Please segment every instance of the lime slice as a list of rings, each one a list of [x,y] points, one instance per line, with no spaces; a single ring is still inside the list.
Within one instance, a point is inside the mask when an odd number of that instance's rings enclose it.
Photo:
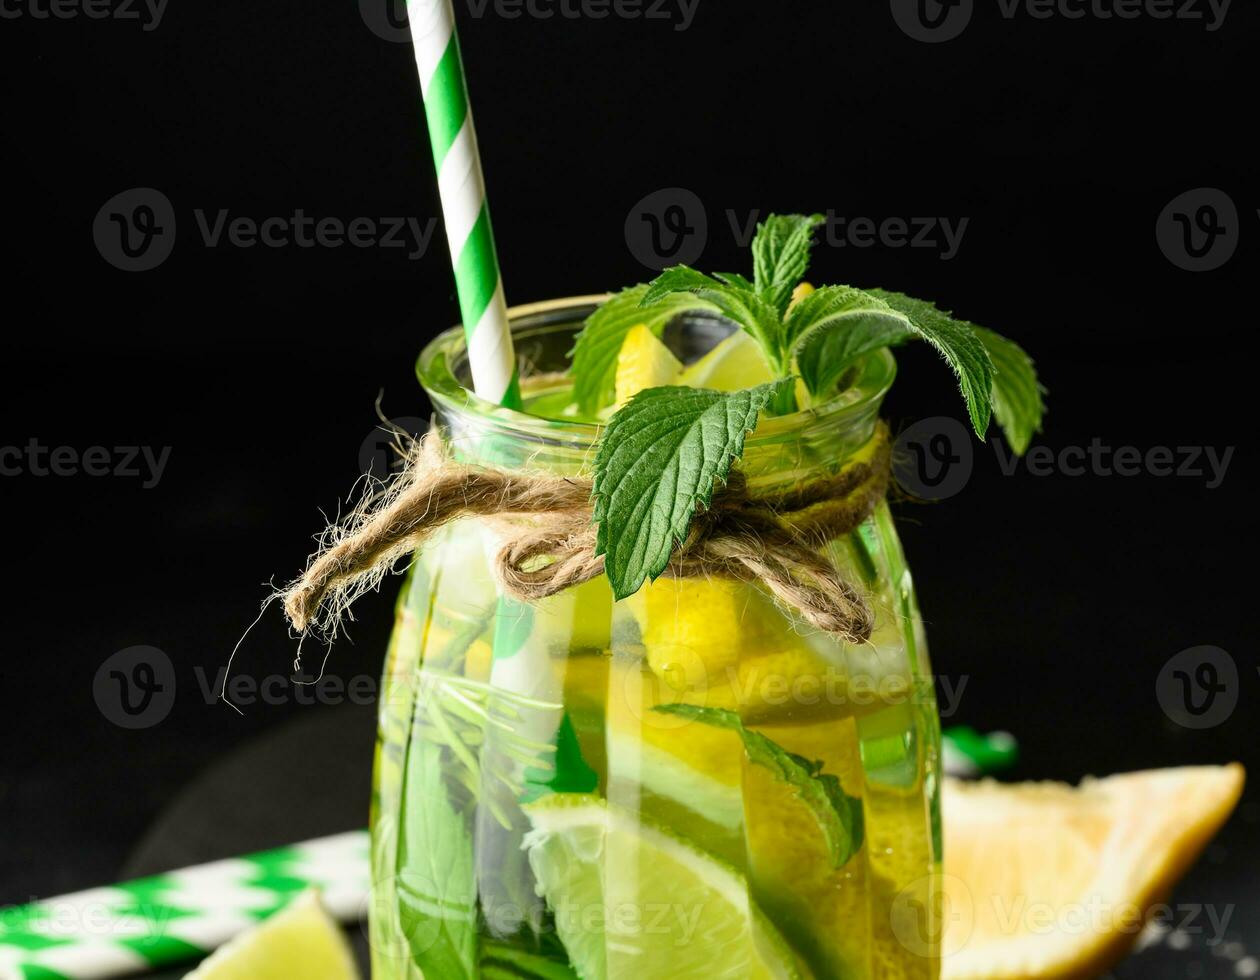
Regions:
[[[683,370],[674,384],[724,391],[736,391],[774,380],[776,376],[767,363],[759,345],[748,333],[740,330],[722,341],[704,356]],[[795,388],[798,407],[807,407],[810,403],[808,390],[798,377]]]
[[[739,330],[719,343],[705,355],[682,371],[676,383],[689,386],[725,391],[736,391],[773,380],[774,375],[766,361],[757,342],[745,331]]]
[[[630,329],[623,342],[618,357],[615,379],[615,400],[618,405],[623,404],[640,391],[648,388],[677,383],[676,379],[682,370],[682,365],[669,349],[655,336],[647,326],[640,324]]]
[[[349,946],[339,926],[326,912],[314,890],[302,894],[284,909],[222,947],[185,978],[185,980],[291,980],[297,976],[307,980],[359,980],[359,974]]]
[[[739,978],[800,978],[793,954],[780,934],[750,900],[746,881],[737,871],[670,832],[587,794],[555,794],[525,808],[534,826],[524,841],[539,887],[555,917],[557,930],[575,970],[585,980],[639,980],[646,977],[703,977],[707,980],[735,980]]]

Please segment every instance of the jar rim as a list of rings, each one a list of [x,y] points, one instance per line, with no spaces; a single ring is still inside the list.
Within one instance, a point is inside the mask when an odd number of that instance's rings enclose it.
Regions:
[[[423,347],[416,364],[417,378],[439,413],[458,415],[501,433],[555,444],[590,445],[597,440],[605,424],[538,416],[501,406],[482,398],[460,381],[456,371],[467,366],[467,346],[462,326],[457,325],[440,333]],[[856,363],[857,377],[853,383],[827,402],[789,414],[763,418],[756,431],[748,435],[748,449],[760,442],[780,440],[786,435],[821,426],[832,428],[873,419],[896,376],[896,361],[890,350],[881,347],[862,356]],[[507,309],[513,337],[520,340],[566,324],[577,325],[612,294],[592,294],[536,302]]]

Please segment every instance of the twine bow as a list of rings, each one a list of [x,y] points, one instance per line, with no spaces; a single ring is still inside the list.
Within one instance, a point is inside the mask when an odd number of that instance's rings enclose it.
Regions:
[[[596,530],[592,523],[591,481],[462,464],[450,458],[437,434],[429,433],[411,445],[404,470],[383,490],[365,497],[346,520],[330,527],[303,575],[282,592],[284,608],[291,625],[301,633],[316,625],[332,633],[349,605],[446,524],[466,516],[488,520],[504,539],[492,565],[502,591],[525,602],[543,599],[603,574],[604,556],[596,554]],[[809,624],[853,643],[870,638],[874,615],[860,594],[819,551],[825,542],[854,530],[871,514],[888,489],[891,447],[887,426],[879,423],[870,459],[850,464],[835,475],[808,482],[782,493],[752,496],[739,472],[714,492],[710,507],[693,519],[688,536],[673,551],[666,573],[675,576],[721,576],[763,584],[775,597],[796,609]]]

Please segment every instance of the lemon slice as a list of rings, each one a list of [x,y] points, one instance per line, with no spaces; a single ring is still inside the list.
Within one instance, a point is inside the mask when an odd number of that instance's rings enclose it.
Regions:
[[[745,980],[749,978],[800,978],[789,946],[749,898],[746,880],[737,871],[671,833],[587,794],[555,794],[525,808],[534,826],[524,841],[541,891],[555,915],[556,928],[576,972],[585,980],[640,980],[651,977],[703,977],[707,980]]]
[[[788,626],[765,598],[749,584],[721,578],[676,578],[665,576],[645,585],[627,601],[639,625],[650,669],[675,690],[700,689],[729,680],[742,656],[764,652],[782,643],[780,635]]]
[[[683,366],[667,347],[657,338],[647,326],[640,324],[630,329],[623,342],[618,357],[615,379],[615,401],[619,406],[644,389],[676,383]]]
[[[299,976],[304,980],[359,980],[359,975],[352,953],[340,927],[326,912],[314,890],[301,895],[284,909],[222,947],[185,978],[185,980],[290,980]]]
[[[1151,905],[1161,902],[1229,815],[1241,794],[1244,778],[1242,766],[1168,768],[1086,780],[1078,787],[1050,783],[1003,785],[990,781],[973,784],[944,782],[945,859],[942,958],[942,980],[1093,977],[1102,974],[1134,945]],[[899,938],[913,945],[913,936],[899,930]]]

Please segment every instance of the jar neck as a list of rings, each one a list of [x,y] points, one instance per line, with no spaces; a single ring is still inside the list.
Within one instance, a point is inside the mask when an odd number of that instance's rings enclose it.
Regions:
[[[455,458],[484,465],[577,477],[590,477],[602,426],[537,416],[502,408],[476,397],[468,388],[467,356],[462,333],[457,327],[436,338],[421,355],[417,374],[434,405],[439,428]],[[864,448],[873,437],[882,401],[895,375],[895,361],[885,349],[869,354],[855,366],[853,380],[840,395],[821,405],[788,415],[763,418],[757,430],[747,437],[739,466],[752,488],[769,490],[835,472]],[[518,356],[532,369],[521,373],[524,390],[568,368],[567,354],[582,323],[601,297],[585,297],[533,305],[509,311]]]

